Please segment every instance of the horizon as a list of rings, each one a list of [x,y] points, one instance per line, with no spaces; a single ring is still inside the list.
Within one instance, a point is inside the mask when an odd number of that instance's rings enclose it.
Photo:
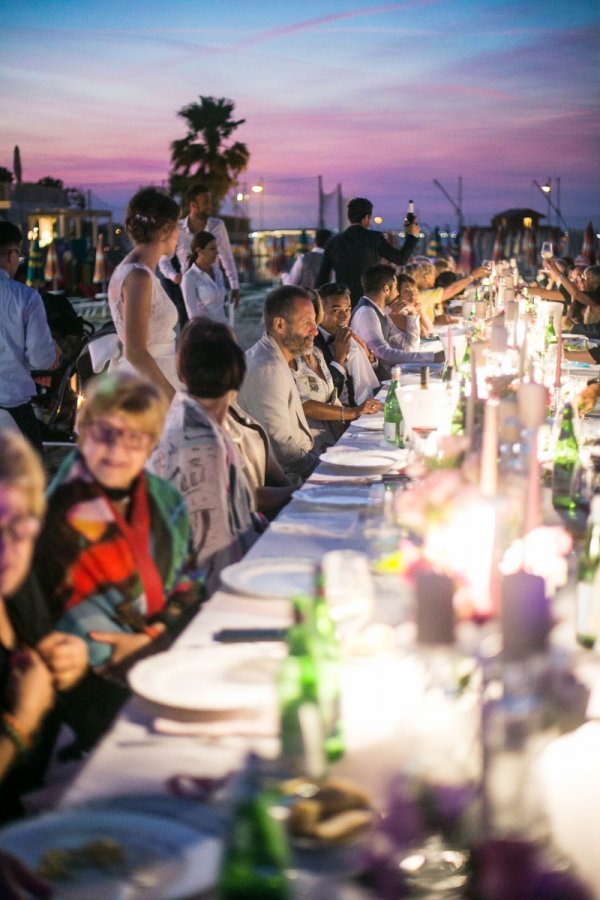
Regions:
[[[598,68],[600,5],[594,0],[578,0],[567,7],[557,3],[504,4],[496,0],[414,0],[357,5],[345,0],[332,0],[326,12],[315,0],[304,4],[229,2],[205,9],[190,0],[174,0],[167,8],[155,0],[123,6],[113,0],[91,0],[79,9],[67,0],[48,0],[41,9],[34,0],[22,0],[5,25],[4,84],[5,117],[1,164],[12,170],[13,145],[20,146],[24,182],[50,176],[96,196],[120,217],[130,196],[143,184],[166,184],[170,166],[170,143],[186,132],[177,110],[204,95],[231,97],[235,103],[234,118],[246,120],[233,136],[249,145],[250,167],[238,177],[241,185],[264,181],[262,202],[251,194],[248,206],[253,228],[258,230],[262,213],[265,228],[314,227],[317,223],[317,176],[322,175],[326,194],[341,184],[344,197],[367,196],[382,219],[381,229],[400,227],[409,197],[413,198],[423,226],[456,226],[455,212],[432,180],[437,178],[456,201],[458,175],[463,177],[464,224],[486,227],[494,215],[507,208],[530,207],[547,218],[547,200],[533,184],[552,179],[554,204],[559,177],[561,210],[570,229],[582,230],[590,219],[600,231],[600,132]],[[231,213],[231,203],[223,203],[221,213]]]

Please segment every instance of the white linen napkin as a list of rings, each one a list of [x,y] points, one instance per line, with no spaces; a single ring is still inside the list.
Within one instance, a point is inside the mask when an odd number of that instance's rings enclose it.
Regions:
[[[292,534],[338,538],[347,537],[354,529],[358,520],[358,515],[356,511],[345,511],[327,512],[321,510],[304,512],[294,509],[294,514],[289,516],[281,515],[271,523],[270,528],[274,533]]]

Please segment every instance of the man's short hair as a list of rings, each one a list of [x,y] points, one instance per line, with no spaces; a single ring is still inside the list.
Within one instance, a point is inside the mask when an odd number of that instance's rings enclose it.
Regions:
[[[315,236],[315,246],[320,248],[324,248],[326,243],[332,235],[331,230],[324,228],[322,229],[317,229]]]
[[[345,283],[336,281],[334,282],[330,282],[322,285],[317,289],[322,301],[325,301],[332,297],[342,296],[346,294],[350,295],[350,289]]]
[[[23,239],[22,233],[19,227],[13,223],[8,221],[0,221],[0,250],[7,250],[16,247],[20,247]]]
[[[265,326],[268,334],[272,330],[274,319],[280,317],[286,319],[294,312],[295,302],[298,299],[306,299],[312,302],[311,294],[306,290],[300,287],[291,285],[284,285],[276,288],[270,291],[265,300],[264,313]]]
[[[396,271],[394,267],[386,264],[379,264],[368,267],[363,273],[361,279],[362,286],[365,294],[373,293],[377,293],[383,290],[386,285],[392,284],[396,277]]]
[[[371,216],[373,211],[373,204],[368,199],[362,198],[354,198],[348,202],[347,213],[348,219],[351,224],[356,224],[361,222],[365,216]]]
[[[189,207],[189,204],[195,200],[199,194],[206,194],[210,193],[210,189],[206,184],[202,183],[195,183],[186,190],[184,199],[185,205]]]

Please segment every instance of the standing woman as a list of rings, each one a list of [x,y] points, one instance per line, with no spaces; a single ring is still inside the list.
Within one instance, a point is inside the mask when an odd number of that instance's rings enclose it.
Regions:
[[[218,254],[218,248],[216,238],[210,232],[202,231],[196,233],[192,241],[190,255],[188,259],[188,267],[183,276],[182,283],[182,290],[188,317],[203,316],[227,324],[227,319],[224,308],[225,292],[224,280],[219,266],[216,262]]]
[[[150,187],[141,190],[130,200],[126,217],[126,229],[135,246],[114,271],[108,287],[110,310],[122,347],[122,354],[116,365],[136,371],[150,380],[164,393],[170,402],[179,386],[175,358],[175,329],[178,320],[177,311],[165,292],[155,274],[159,258],[164,255],[173,257],[179,231],[177,226],[179,205],[163,191]]]

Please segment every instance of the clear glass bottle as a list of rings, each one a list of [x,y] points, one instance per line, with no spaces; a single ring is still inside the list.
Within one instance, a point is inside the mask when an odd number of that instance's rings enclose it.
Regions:
[[[391,381],[390,387],[384,405],[384,437],[386,441],[398,447],[404,447],[403,432],[403,418],[398,398],[397,397],[396,388],[400,386],[401,380],[401,366],[394,366],[392,370]]]
[[[314,631],[315,654],[317,663],[320,705],[323,723],[325,757],[330,762],[334,762],[343,756],[345,748],[342,720],[342,653],[341,642],[326,599],[325,578],[322,567],[318,565],[316,569],[315,586],[315,598],[312,619]]]
[[[574,411],[571,402],[566,402],[563,407],[561,417],[559,434],[555,445],[552,474],[552,500],[554,507],[569,510],[575,509],[577,502],[573,492],[573,483],[575,471],[579,462],[579,448],[574,429]]]
[[[576,608],[576,634],[579,644],[588,649],[592,649],[600,636],[600,495],[595,495],[592,500],[584,544],[578,563],[577,593]]]

